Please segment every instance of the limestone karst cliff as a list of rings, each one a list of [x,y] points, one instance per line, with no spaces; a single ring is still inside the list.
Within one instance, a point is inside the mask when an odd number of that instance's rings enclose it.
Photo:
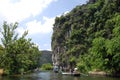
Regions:
[[[52,57],[53,63],[60,66],[68,67],[68,68],[77,66],[80,70],[86,71],[90,70],[95,69],[105,70],[111,73],[118,73],[120,72],[120,68],[119,69],[118,66],[116,67],[115,65],[119,65],[119,67],[120,67],[120,49],[117,47],[120,47],[120,31],[119,33],[120,27],[120,1],[118,0],[88,0],[90,1],[85,4],[77,6],[72,10],[69,13],[61,15],[60,17],[56,17],[53,30],[52,41],[51,43],[53,52]]]

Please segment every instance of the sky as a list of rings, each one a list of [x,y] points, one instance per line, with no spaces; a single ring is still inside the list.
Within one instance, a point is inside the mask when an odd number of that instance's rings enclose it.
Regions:
[[[4,21],[7,21],[9,23],[13,23],[17,22],[19,23],[18,27],[16,31],[19,35],[20,36],[22,35],[24,31],[28,30],[28,33],[27,38],[31,38],[33,43],[35,43],[41,51],[42,50],[51,50],[51,38],[53,31],[53,26],[55,18],[56,17],[61,15],[66,12],[69,12],[78,5],[86,4],[85,3],[89,0],[0,0],[0,29],[2,26]],[[1,34],[0,36],[1,38]]]

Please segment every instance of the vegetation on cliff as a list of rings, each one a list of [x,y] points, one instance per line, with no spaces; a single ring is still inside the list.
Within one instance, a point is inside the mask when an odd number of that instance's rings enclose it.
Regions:
[[[96,69],[102,70],[113,74],[120,73],[120,0],[91,0],[86,4],[82,4],[84,5],[77,6],[71,11],[70,12],[59,17],[56,17],[53,30],[54,30],[52,37],[52,43],[53,56],[58,56],[57,61],[58,61],[60,66],[74,67],[77,66],[82,72],[91,70]],[[92,1],[94,2],[89,2]]]

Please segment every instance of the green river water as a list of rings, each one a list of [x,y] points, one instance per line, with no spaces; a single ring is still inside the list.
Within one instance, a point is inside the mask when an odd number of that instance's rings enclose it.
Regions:
[[[120,80],[120,78],[107,77],[101,76],[86,76],[82,75],[79,77],[77,77],[69,75],[63,75],[59,73],[49,72],[37,72],[35,73],[27,74],[19,76],[3,76],[5,77],[0,76],[0,80]]]

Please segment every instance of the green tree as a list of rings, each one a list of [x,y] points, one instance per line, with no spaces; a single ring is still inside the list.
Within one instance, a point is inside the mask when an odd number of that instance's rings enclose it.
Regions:
[[[90,52],[92,57],[91,58],[92,62],[91,63],[93,69],[96,69],[94,68],[98,69],[102,69],[103,71],[104,58],[106,54],[105,47],[105,39],[101,37],[97,38],[96,37],[93,41],[93,44],[91,49],[90,47]]]
[[[3,60],[1,60],[4,65],[4,67],[8,73],[10,72],[9,69],[10,69],[10,65],[11,65],[13,61],[12,62],[12,58],[9,57],[13,55],[11,54],[9,54],[9,49],[11,44],[14,43],[17,38],[18,34],[17,34],[14,32],[17,27],[18,27],[18,23],[12,24],[8,25],[10,24],[7,24],[7,22],[4,22],[2,31],[1,31],[3,38],[1,38],[2,43],[5,50],[4,49]]]
[[[3,58],[4,54],[3,56],[4,52],[4,47],[3,49],[2,45],[0,45],[0,68],[3,68],[3,62],[2,64]]]
[[[16,28],[17,30],[18,24],[19,23],[12,24],[8,25],[10,24],[7,24],[7,22],[4,22],[3,29],[1,33],[2,33],[3,37],[2,40],[1,38],[3,44],[4,50],[4,54],[3,52],[2,59],[4,60],[1,60],[6,74],[14,74],[26,72],[26,71],[31,70],[39,66],[36,64],[38,63],[40,55],[40,52],[38,48],[35,44],[31,42],[31,39],[27,38],[29,39],[25,39],[26,35],[27,37],[28,32],[26,30],[24,33],[20,38],[18,38],[18,34],[15,33]]]

